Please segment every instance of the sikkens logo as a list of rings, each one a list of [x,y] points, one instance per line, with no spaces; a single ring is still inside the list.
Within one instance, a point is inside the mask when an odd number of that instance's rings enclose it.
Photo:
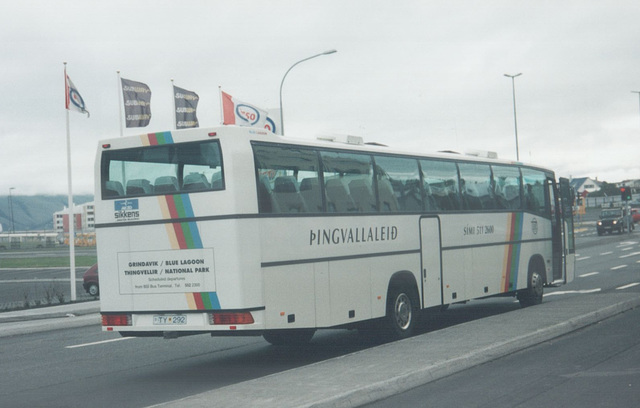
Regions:
[[[114,216],[117,221],[125,221],[138,220],[140,215],[138,199],[128,199],[126,200],[116,200],[114,203]]]

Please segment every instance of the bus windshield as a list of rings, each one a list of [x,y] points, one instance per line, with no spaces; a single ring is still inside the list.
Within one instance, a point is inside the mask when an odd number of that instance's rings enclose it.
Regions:
[[[103,198],[130,197],[138,196],[172,194],[182,192],[190,192],[220,190],[224,190],[224,182],[220,144],[216,141],[205,141],[179,144],[169,144],[157,146],[108,151],[104,153],[102,160],[102,177],[101,182]]]

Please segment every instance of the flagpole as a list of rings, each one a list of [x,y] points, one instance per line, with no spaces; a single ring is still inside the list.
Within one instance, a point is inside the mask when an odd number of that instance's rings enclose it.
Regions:
[[[223,105],[223,100],[222,95],[221,86],[219,86],[219,90],[220,108],[220,119],[221,117],[220,124],[222,125],[224,124],[224,120]]]
[[[67,160],[68,178],[68,187],[69,229],[70,270],[70,285],[71,295],[70,300],[75,303],[76,300],[76,287],[75,264],[75,221],[73,207],[72,180],[71,160],[70,131],[69,111],[65,106],[66,118]],[[67,83],[68,81],[66,71],[66,62],[64,62],[65,85],[66,99],[69,91]]]
[[[174,125],[174,130],[177,130],[177,116],[175,100],[175,93],[174,80],[172,77],[171,81],[172,89],[173,109]]]
[[[118,109],[119,115],[120,133],[120,137],[123,137],[124,133],[123,126],[123,114],[122,112],[123,108],[122,93],[122,83],[119,69],[117,72],[118,88],[118,96],[119,104]]]

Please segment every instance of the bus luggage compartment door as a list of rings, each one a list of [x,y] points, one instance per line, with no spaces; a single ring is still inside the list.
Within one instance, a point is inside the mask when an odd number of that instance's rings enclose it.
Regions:
[[[442,305],[442,280],[441,247],[440,221],[438,217],[421,217],[420,222],[421,267],[422,282],[423,304],[423,308]]]

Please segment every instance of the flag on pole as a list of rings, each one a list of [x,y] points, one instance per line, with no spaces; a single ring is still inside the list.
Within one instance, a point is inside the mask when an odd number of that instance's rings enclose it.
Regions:
[[[266,129],[275,134],[281,135],[280,108],[274,108],[272,109],[268,109],[268,113],[267,122],[264,127]]]
[[[77,89],[70,79],[66,72],[66,65],[64,70],[65,78],[65,108],[68,110],[74,110],[81,113],[86,113],[88,118],[90,113],[86,110],[86,106],[82,97],[79,93]]]
[[[175,119],[176,129],[193,128],[199,127],[198,118],[197,120],[196,112],[199,99],[199,96],[194,92],[189,91],[174,85],[173,89],[175,105]]]
[[[241,101],[220,90],[223,110],[223,125],[233,125],[258,127],[263,128],[268,124],[268,114],[266,110],[259,108],[254,105]]]
[[[144,127],[149,124],[151,117],[150,105],[151,91],[149,87],[143,83],[121,78],[125,116],[125,123],[127,128],[136,127]]]

